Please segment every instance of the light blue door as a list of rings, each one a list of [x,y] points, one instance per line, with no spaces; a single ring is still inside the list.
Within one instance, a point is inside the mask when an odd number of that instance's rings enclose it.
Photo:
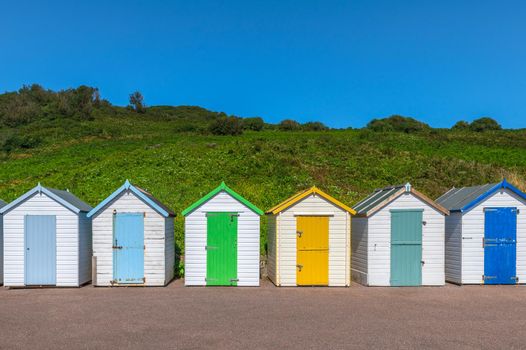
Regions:
[[[113,273],[114,281],[119,284],[140,284],[144,283],[144,217],[143,213],[118,213],[114,215],[113,263]]]
[[[25,238],[25,285],[56,285],[56,217],[48,215],[27,215],[24,220]]]
[[[422,240],[423,210],[391,210],[391,277],[390,281],[392,286],[417,286],[421,285],[422,266]]]
[[[517,222],[517,208],[485,208],[484,266],[484,284],[513,284],[517,283],[516,270],[516,244]]]

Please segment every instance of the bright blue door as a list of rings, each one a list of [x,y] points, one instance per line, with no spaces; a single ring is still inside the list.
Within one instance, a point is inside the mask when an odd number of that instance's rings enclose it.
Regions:
[[[485,284],[514,284],[517,282],[516,277],[516,240],[517,218],[517,208],[485,208],[485,215],[484,259],[484,280]]]
[[[56,285],[56,217],[48,215],[27,215],[24,220],[25,238],[25,285]]]
[[[113,273],[114,281],[119,284],[140,284],[144,283],[144,217],[143,213],[117,213],[114,217],[113,265]]]

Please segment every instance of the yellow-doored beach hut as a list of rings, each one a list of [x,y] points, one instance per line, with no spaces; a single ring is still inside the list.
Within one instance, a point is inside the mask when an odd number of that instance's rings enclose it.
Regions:
[[[313,187],[293,196],[267,211],[268,219],[268,276],[273,283],[278,286],[350,286],[350,271],[351,215],[356,214],[354,210],[317,188]]]

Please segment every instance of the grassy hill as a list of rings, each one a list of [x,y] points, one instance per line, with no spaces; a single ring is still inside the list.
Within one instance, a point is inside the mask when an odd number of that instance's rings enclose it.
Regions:
[[[259,207],[264,210],[302,189],[315,185],[351,206],[375,188],[409,181],[419,190],[434,198],[453,186],[473,185],[507,178],[522,189],[526,188],[526,130],[506,130],[478,133],[474,132],[428,129],[413,133],[372,131],[367,129],[356,130],[298,131],[280,131],[268,124],[261,132],[247,131],[238,136],[216,136],[206,133],[207,125],[222,115],[196,107],[151,107],[142,115],[128,109],[104,104],[93,109],[89,118],[66,117],[52,114],[13,126],[5,124],[0,128],[0,144],[4,145],[0,158],[0,198],[11,201],[40,182],[46,186],[70,190],[94,207],[127,179],[151,192],[178,213],[223,181]],[[178,248],[183,249],[183,217],[176,217],[175,234]],[[262,247],[264,252],[266,239],[266,220],[263,218]]]

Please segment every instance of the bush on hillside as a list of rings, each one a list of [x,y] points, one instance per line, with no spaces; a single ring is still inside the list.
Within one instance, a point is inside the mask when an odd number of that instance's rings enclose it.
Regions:
[[[136,91],[129,95],[129,101],[130,107],[138,113],[145,113],[146,109],[145,108],[144,99],[142,93],[138,91]]]
[[[285,131],[293,131],[298,130],[300,129],[300,125],[299,123],[295,121],[290,119],[286,119],[286,120],[281,121],[278,126],[280,130]]]
[[[264,128],[264,124],[265,124],[262,118],[258,117],[254,117],[252,118],[247,118],[243,119],[243,127],[245,130],[260,131]]]
[[[412,118],[398,115],[394,115],[387,118],[379,119],[374,119],[367,124],[366,128],[371,130],[380,132],[395,131],[409,133],[423,131],[430,129],[429,125]]]
[[[470,128],[470,124],[467,122],[462,120],[455,123],[455,124],[452,128],[452,130],[462,131],[467,130]]]
[[[324,131],[329,129],[328,127],[321,122],[317,121],[312,121],[314,122],[308,122],[303,124],[302,127],[304,130],[309,131]]]
[[[243,126],[241,118],[233,116],[223,117],[217,119],[210,124],[209,130],[212,134],[217,135],[241,135],[243,132]]]
[[[2,146],[2,150],[9,153],[17,149],[29,149],[34,148],[41,144],[41,139],[37,137],[30,136],[24,135],[19,135],[15,134],[7,138],[4,142]]]
[[[495,120],[491,118],[487,117],[483,117],[473,121],[470,125],[470,130],[477,132],[481,132],[495,130],[501,130],[502,128],[500,124]]]
[[[46,117],[59,118],[72,118],[84,120],[91,120],[93,109],[100,106],[101,102],[98,89],[86,86],[80,86],[75,89],[67,89],[56,92],[42,88],[40,85],[34,84],[30,86],[24,86],[16,92],[8,93],[0,95],[0,121],[5,125],[9,127],[16,127],[30,123],[35,120]]]

